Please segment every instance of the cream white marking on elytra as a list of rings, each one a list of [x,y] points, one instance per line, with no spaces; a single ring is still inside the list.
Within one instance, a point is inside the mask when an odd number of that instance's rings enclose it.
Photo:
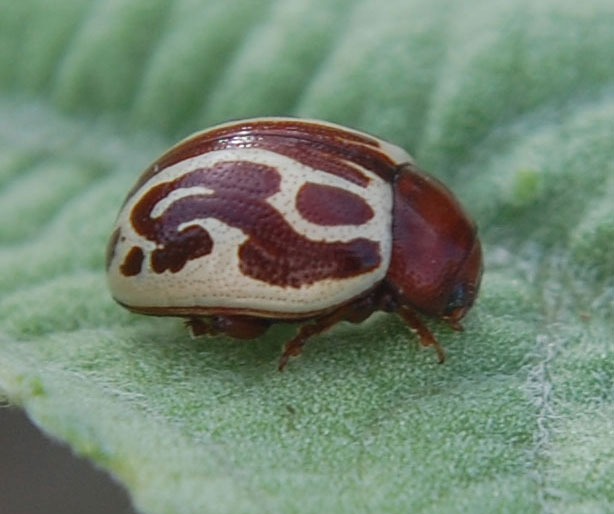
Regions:
[[[201,186],[192,186],[194,187],[179,188],[172,191],[165,197],[155,204],[154,208],[151,211],[151,218],[159,218],[164,212],[167,209],[175,202],[186,197],[198,195],[209,195],[214,194],[214,191],[208,188]]]

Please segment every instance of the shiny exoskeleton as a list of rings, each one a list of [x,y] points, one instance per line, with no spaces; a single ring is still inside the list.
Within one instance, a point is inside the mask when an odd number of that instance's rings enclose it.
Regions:
[[[227,123],[195,134],[168,150],[143,173],[124,201],[107,249],[107,274],[112,295],[119,303],[137,313],[186,317],[193,334],[225,334],[238,338],[253,338],[263,334],[272,323],[280,320],[300,322],[296,336],[286,342],[279,364],[281,370],[290,356],[298,355],[307,339],[341,321],[361,322],[376,310],[397,313],[418,335],[422,344],[434,346],[441,362],[445,356],[434,336],[420,319],[420,315],[443,319],[456,329],[476,298],[482,272],[482,255],[477,230],[452,193],[441,183],[418,169],[406,151],[369,135],[323,121],[284,118],[257,118]]]

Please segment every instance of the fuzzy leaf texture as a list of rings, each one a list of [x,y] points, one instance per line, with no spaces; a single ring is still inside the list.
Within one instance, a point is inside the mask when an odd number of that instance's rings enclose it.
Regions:
[[[0,0],[0,392],[8,401],[22,406],[39,426],[107,470],[127,487],[137,508],[144,513],[439,513],[612,512],[614,504],[614,4],[609,0],[516,0],[387,0],[382,2],[341,0],[65,0],[61,2]],[[226,120],[259,115],[294,115],[326,119],[364,130],[405,147],[422,167],[448,183],[479,224],[487,264],[481,293],[460,334],[432,324],[448,355],[442,366],[394,316],[376,315],[360,326],[342,324],[312,341],[282,374],[275,370],[281,344],[292,328],[279,325],[259,341],[191,340],[180,320],[130,315],[111,300],[104,278],[104,247],[122,199],[141,171],[171,144],[195,130]]]

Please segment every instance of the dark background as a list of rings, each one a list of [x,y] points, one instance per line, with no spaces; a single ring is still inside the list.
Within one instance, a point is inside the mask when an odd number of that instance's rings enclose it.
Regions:
[[[44,435],[38,428],[34,426],[20,409],[0,404],[0,514],[131,514],[136,512],[132,507],[127,492],[105,472],[93,466],[85,459],[75,456],[67,446]]]

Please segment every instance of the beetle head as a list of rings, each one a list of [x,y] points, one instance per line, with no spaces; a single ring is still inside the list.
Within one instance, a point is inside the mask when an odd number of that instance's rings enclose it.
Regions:
[[[465,213],[453,195],[442,183],[420,171],[413,164],[405,164],[401,168],[394,184],[393,235],[391,261],[386,280],[396,293],[400,304],[408,305],[425,314],[445,319],[455,328],[460,328],[459,322],[474,302],[479,288],[482,271],[482,254],[475,224]]]

